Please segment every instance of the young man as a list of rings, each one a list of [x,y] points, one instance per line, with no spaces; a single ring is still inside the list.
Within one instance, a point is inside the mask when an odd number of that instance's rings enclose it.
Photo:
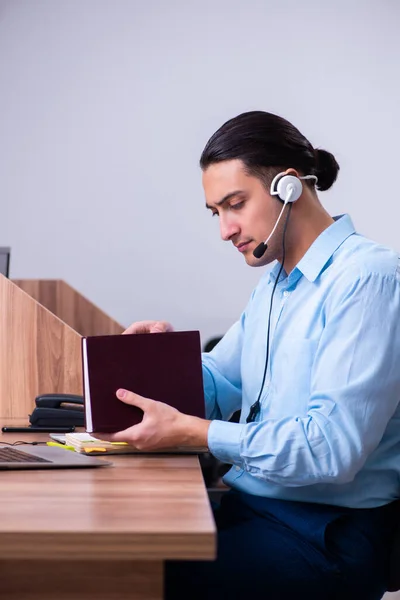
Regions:
[[[127,441],[144,450],[177,445],[207,445],[217,458],[233,465],[224,480],[231,488],[215,512],[218,531],[218,559],[211,563],[170,563],[166,571],[166,598],[305,599],[358,598],[376,600],[384,594],[393,515],[393,501],[399,497],[400,397],[400,263],[397,254],[357,234],[348,215],[333,219],[321,205],[316,190],[327,190],[335,181],[339,167],[331,153],[316,149],[290,122],[269,113],[251,111],[226,122],[209,140],[200,160],[207,208],[219,218],[222,239],[231,242],[250,266],[276,265],[262,276],[238,322],[234,324],[214,350],[202,358],[208,421],[185,415],[164,404],[138,396],[131,390],[118,390],[120,400],[139,406],[144,412],[142,423],[108,438]],[[166,322],[147,321],[133,324],[125,333],[168,331],[172,327]],[[238,408],[241,412],[240,424],[227,421]]]

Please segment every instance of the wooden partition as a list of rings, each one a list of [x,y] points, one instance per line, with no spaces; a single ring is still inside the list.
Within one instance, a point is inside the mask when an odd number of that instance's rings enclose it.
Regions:
[[[124,330],[124,327],[110,317],[94,304],[67,283],[62,280],[45,280],[20,279],[12,281],[38,302],[49,310],[60,319],[71,327],[82,336],[98,335],[119,334]]]
[[[63,393],[82,394],[81,339],[81,335],[10,280],[0,274],[0,413],[1,425],[12,424],[13,420],[27,419],[34,406],[34,400],[37,395],[50,392]]]

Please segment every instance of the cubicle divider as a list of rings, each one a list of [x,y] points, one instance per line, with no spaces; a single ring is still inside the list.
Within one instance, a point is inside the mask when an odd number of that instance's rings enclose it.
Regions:
[[[110,317],[96,305],[71,286],[62,280],[56,279],[47,280],[27,279],[15,279],[13,282],[38,302],[77,332],[82,336],[99,335],[120,334],[124,329],[119,323]]]
[[[121,333],[124,328],[64,282],[59,280],[9,280],[0,274],[0,415],[1,425],[25,419],[28,424],[28,415],[33,411],[35,396],[47,393],[59,393],[82,394],[81,336]]]

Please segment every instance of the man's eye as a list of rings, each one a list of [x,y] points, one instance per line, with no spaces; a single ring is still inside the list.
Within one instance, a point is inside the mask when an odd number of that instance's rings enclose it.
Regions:
[[[233,210],[238,210],[242,208],[244,203],[245,202],[241,201],[240,202],[230,205],[230,208]]]
[[[218,212],[212,212],[212,217],[218,216]]]

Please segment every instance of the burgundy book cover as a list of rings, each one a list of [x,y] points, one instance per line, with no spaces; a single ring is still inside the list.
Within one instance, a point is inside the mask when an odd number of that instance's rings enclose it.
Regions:
[[[86,429],[89,433],[102,432],[117,432],[142,421],[143,412],[138,408],[124,403],[115,396],[117,389],[123,388],[149,398],[167,403],[184,413],[204,418],[205,414],[201,353],[200,335],[197,330],[151,334],[92,336],[82,338],[82,355]]]

